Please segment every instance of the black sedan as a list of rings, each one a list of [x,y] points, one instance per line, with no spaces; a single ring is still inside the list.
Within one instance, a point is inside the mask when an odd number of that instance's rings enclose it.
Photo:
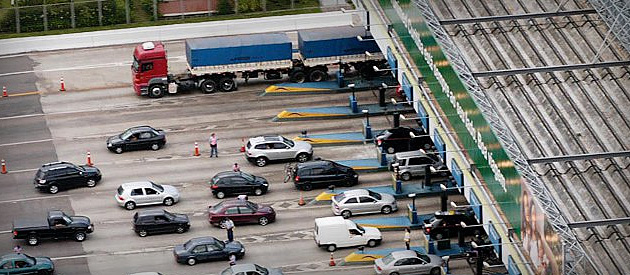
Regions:
[[[144,237],[149,234],[166,233],[183,233],[189,230],[190,224],[188,216],[184,214],[171,213],[164,210],[144,210],[146,211],[141,211],[135,214],[133,218],[134,230],[140,237]]]
[[[221,199],[230,194],[252,194],[259,196],[267,192],[269,184],[267,180],[261,177],[252,175],[244,172],[238,172],[227,171],[216,174],[209,183],[211,186],[212,192],[217,198]]]
[[[111,151],[119,154],[125,151],[140,150],[144,150],[149,149],[154,150],[158,150],[164,146],[166,142],[166,136],[164,130],[155,129],[149,126],[136,126],[138,127],[133,127],[126,130],[121,134],[110,137],[107,142],[107,148]]]
[[[225,241],[221,241],[213,237],[197,237],[199,238],[194,238],[181,245],[176,245],[173,252],[176,260],[179,263],[185,263],[192,266],[198,262],[229,259],[230,255],[234,255],[238,258],[244,257],[245,249],[241,243],[237,241],[229,242]]]
[[[379,134],[375,139],[377,146],[380,146],[385,153],[393,154],[399,152],[411,151],[421,149],[430,149],[433,145],[431,138],[424,131],[402,126],[404,127],[393,128],[386,130]],[[410,133],[413,133],[414,137],[412,138]]]

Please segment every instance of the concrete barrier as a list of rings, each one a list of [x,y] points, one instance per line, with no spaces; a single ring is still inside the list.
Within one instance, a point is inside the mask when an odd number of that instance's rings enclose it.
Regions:
[[[130,44],[134,44],[146,41],[159,41],[179,40],[190,38],[270,32],[292,31],[300,29],[331,27],[351,25],[352,19],[352,13],[333,12],[279,16],[259,18],[233,20],[145,27],[91,32],[33,37],[4,39],[0,41],[0,55],[7,55],[41,51],[46,51]]]

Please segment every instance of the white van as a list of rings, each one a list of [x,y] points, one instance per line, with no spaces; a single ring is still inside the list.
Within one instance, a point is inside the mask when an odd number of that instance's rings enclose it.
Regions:
[[[343,217],[337,216],[335,217],[315,218],[315,227],[314,238],[318,246],[326,248],[329,252],[333,252],[339,247],[347,247],[367,245],[369,247],[373,247],[379,244],[382,240],[382,236],[380,232],[377,228],[369,227],[362,227],[351,220],[344,219]]]

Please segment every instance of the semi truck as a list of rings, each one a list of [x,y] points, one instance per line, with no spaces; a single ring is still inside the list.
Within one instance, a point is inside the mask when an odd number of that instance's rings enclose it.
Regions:
[[[185,48],[187,71],[176,74],[168,72],[167,52],[162,42],[146,42],[136,46],[133,53],[132,76],[134,90],[137,95],[147,95],[153,98],[160,98],[167,93],[172,94],[183,91],[199,89],[204,93],[213,93],[217,91],[229,92],[237,89],[237,79],[241,78],[245,80],[262,77],[266,80],[278,80],[288,75],[290,81],[300,83],[306,81],[322,81],[327,79],[329,66],[337,65],[346,70],[353,68],[364,75],[374,74],[374,67],[383,68],[387,64],[375,41],[365,29],[361,27],[347,26],[343,27],[302,30],[298,31],[298,49],[294,50],[291,41],[286,33],[268,33],[188,39],[185,42]]]

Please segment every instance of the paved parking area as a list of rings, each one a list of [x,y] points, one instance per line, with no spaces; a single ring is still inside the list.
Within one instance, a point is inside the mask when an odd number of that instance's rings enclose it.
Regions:
[[[225,231],[211,226],[207,223],[207,207],[219,202],[211,193],[207,181],[218,172],[231,169],[233,163],[238,162],[244,171],[265,177],[270,181],[270,192],[260,197],[249,197],[254,202],[271,204],[278,213],[277,221],[264,227],[257,225],[236,226],[236,239],[243,242],[247,250],[245,258],[240,261],[283,268],[289,274],[372,274],[372,266],[346,266],[328,267],[329,253],[315,246],[312,235],[314,218],[333,215],[328,205],[301,207],[297,205],[300,194],[291,183],[283,183],[283,164],[274,164],[261,168],[247,162],[239,150],[243,138],[266,134],[280,134],[290,137],[298,136],[303,129],[314,134],[361,130],[361,119],[273,122],[272,118],[286,108],[344,105],[348,95],[323,95],[264,97],[259,96],[268,84],[252,81],[235,92],[206,95],[196,92],[155,99],[139,97],[134,94],[130,85],[129,63],[133,46],[114,47],[30,54],[14,59],[0,59],[0,64],[17,64],[5,70],[24,73],[0,76],[0,83],[24,83],[13,94],[36,91],[40,94],[0,98],[0,158],[6,158],[10,173],[0,177],[0,251],[7,254],[15,244],[26,244],[12,240],[11,223],[13,219],[41,214],[50,209],[61,209],[70,213],[89,216],[95,224],[95,232],[84,242],[80,243],[69,240],[47,241],[36,247],[23,247],[26,254],[51,256],[55,261],[59,274],[123,274],[153,270],[168,274],[215,274],[228,266],[227,262],[204,263],[193,267],[176,264],[172,255],[172,247],[194,237],[211,235],[222,239],[226,238]],[[182,195],[182,201],[166,210],[190,215],[192,227],[188,233],[138,237],[131,229],[131,218],[135,211],[127,211],[117,205],[114,198],[116,187],[125,182],[147,179],[176,186]],[[42,163],[62,160],[84,165],[87,151],[91,152],[94,163],[103,173],[103,180],[94,188],[80,188],[53,195],[36,192],[32,184],[35,171]],[[162,150],[128,152],[118,155],[106,150],[106,138],[136,125],[149,125],[167,131],[167,144]],[[376,157],[372,143],[345,146],[315,147],[315,156],[333,160]],[[391,175],[386,172],[360,174],[360,187],[391,184]],[[384,232],[383,248],[403,246],[403,232]],[[421,213],[439,210],[439,197],[418,199],[417,204]],[[181,65],[182,42],[168,43],[173,68]],[[209,158],[208,135],[214,131],[219,137],[219,158]],[[383,129],[391,124],[387,117],[370,119],[374,128]],[[377,102],[374,92],[358,93],[359,100]],[[58,93],[58,80],[63,75],[68,91]],[[202,156],[193,157],[194,142],[199,142]],[[344,249],[334,254],[339,260],[353,250]],[[457,274],[473,274],[467,266],[461,265]],[[323,190],[302,193],[311,199]],[[465,201],[460,197],[452,197],[457,201]]]

